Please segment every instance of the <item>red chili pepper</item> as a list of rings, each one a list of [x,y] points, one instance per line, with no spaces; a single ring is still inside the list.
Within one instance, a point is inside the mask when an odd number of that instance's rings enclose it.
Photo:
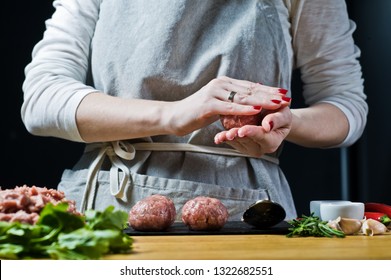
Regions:
[[[365,214],[364,214],[367,219],[373,219],[378,221],[382,223],[386,226],[388,226],[391,222],[391,218],[386,215],[386,214],[378,212],[365,212]]]
[[[383,203],[380,203],[368,202],[366,203],[365,204],[365,211],[368,212],[376,212],[383,213],[389,217],[391,217],[391,206]]]

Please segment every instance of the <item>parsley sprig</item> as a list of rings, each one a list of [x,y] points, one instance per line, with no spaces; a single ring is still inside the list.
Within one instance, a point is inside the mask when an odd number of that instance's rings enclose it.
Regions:
[[[48,204],[42,209],[39,219],[35,225],[26,224],[17,222],[0,222],[0,258],[7,259],[25,259],[36,258],[59,259],[100,259],[104,254],[113,253],[125,253],[131,251],[132,242],[132,238],[122,232],[127,222],[127,213],[123,211],[115,211],[113,206],[109,206],[103,211],[88,210],[84,216],[75,215],[67,212],[68,206],[65,202],[57,205]]]
[[[327,225],[327,221],[323,221],[318,217],[313,215],[315,214],[311,212],[310,216],[302,215],[301,218],[294,219],[288,222],[292,227],[289,228],[289,232],[286,237],[292,237],[296,236],[301,237],[306,237],[310,236],[319,237],[341,237],[341,238],[345,237],[345,233],[339,230],[334,229]]]

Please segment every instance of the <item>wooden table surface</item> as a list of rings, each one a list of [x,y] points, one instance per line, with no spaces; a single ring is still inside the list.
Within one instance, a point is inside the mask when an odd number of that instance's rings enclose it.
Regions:
[[[344,238],[328,238],[324,237],[320,238],[312,237],[289,238],[284,235],[202,235],[158,236],[137,236],[133,237],[134,241],[132,253],[120,255],[109,255],[105,259],[112,259],[155,260],[255,260],[259,259],[276,260],[287,260],[291,259],[302,260],[308,260],[312,259],[321,260],[337,260],[341,259],[358,260],[369,260],[373,259],[378,260],[384,259],[391,260],[391,235],[365,236],[348,236]]]

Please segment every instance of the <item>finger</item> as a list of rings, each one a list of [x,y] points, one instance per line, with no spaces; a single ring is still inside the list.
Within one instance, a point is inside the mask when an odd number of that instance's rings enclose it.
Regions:
[[[214,138],[214,143],[217,144],[221,144],[227,141],[227,139],[226,135],[227,131],[223,131],[221,132],[216,134]]]
[[[242,89],[246,89],[244,90],[251,89],[251,90],[256,89],[261,90],[266,93],[287,95],[288,91],[288,90],[283,88],[277,87],[268,86],[263,84],[259,82],[253,82],[245,80],[241,80],[228,77],[224,76],[222,76],[218,78],[229,83],[237,85],[242,87]]]
[[[265,136],[265,129],[261,126],[246,125],[242,127],[237,131],[237,136],[240,138],[250,138],[257,142],[263,140]]]
[[[229,130],[228,130],[226,134],[226,137],[227,141],[231,141],[235,139],[238,135],[237,132],[238,134],[238,128],[233,128]]]
[[[252,94],[234,91],[219,90],[215,92],[215,97],[221,101],[231,104],[224,104],[228,109],[232,104],[232,108],[234,111],[238,108],[237,104],[241,105],[245,105],[252,106],[256,108],[261,109],[259,107],[269,110],[275,110],[290,105],[290,98],[283,96],[279,94],[263,94],[258,92],[257,94]],[[230,88],[233,89],[233,87]]]
[[[223,131],[217,134],[216,135],[214,139],[215,144],[219,144],[223,143],[227,141],[231,141],[235,139],[237,136],[237,132],[239,128],[232,128],[232,129],[225,131]]]
[[[238,92],[249,92],[254,88],[256,84],[249,81],[235,79],[224,76],[222,76],[215,79],[214,82],[223,89],[229,92],[233,91]]]
[[[273,87],[261,84],[262,83],[257,83],[256,86],[256,88],[263,91],[263,92],[267,92],[275,94],[276,93],[283,95],[286,95],[288,92],[288,90],[283,88],[277,87]]]
[[[217,98],[223,101],[231,102],[239,104],[265,107],[267,109],[274,110],[278,108],[290,105],[291,98],[279,93],[273,92],[265,92],[258,90],[257,91],[249,89],[245,89],[231,84],[226,84],[226,90],[219,90],[218,93]]]
[[[224,130],[223,132],[221,132],[215,135],[214,139],[214,143],[216,144],[220,144],[224,143],[225,139],[226,139],[224,135],[225,135],[225,134]]]
[[[266,132],[269,132],[273,130],[273,128],[278,128],[279,126],[279,121],[272,115],[275,113],[271,113],[267,115],[262,119],[261,127],[262,126],[264,128]]]
[[[285,126],[291,122],[291,113],[283,110],[289,110],[289,108],[285,108],[281,110],[283,111],[278,111],[273,113],[267,114],[263,119],[261,124],[264,129],[268,132]]]

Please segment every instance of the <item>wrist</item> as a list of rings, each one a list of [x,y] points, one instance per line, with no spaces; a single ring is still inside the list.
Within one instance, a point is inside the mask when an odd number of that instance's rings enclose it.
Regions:
[[[344,113],[334,105],[326,103],[320,103],[306,108],[292,109],[292,125],[291,130],[286,140],[305,147],[318,148],[324,148],[336,146],[343,142],[347,135],[349,130],[349,123]]]
[[[292,117],[291,128],[289,133],[286,138],[287,141],[297,144],[300,144],[300,135],[299,131],[302,129],[301,126],[303,122],[301,119],[300,109],[291,109]]]

